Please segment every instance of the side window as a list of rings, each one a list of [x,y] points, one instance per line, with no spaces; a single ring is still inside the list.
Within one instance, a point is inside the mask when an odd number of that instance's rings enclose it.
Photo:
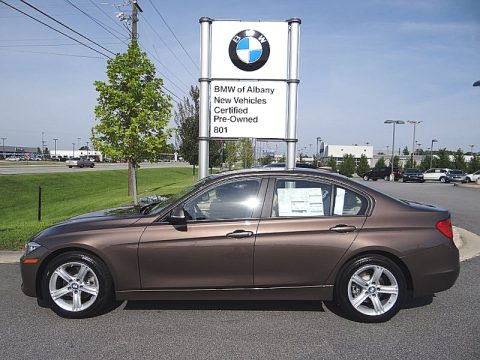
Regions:
[[[277,179],[275,186],[271,217],[294,217],[317,216],[326,216],[330,215],[331,185],[315,181],[294,179]]]
[[[435,170],[429,170],[427,171],[425,172],[427,173],[434,173]]]
[[[257,198],[261,180],[259,179],[250,179],[220,184],[202,193],[196,197],[186,202],[184,206],[188,218],[192,220],[207,220],[236,219],[251,218],[254,210],[259,204]]]
[[[334,203],[334,215],[354,216],[357,215],[365,215],[368,205],[367,199],[360,195],[348,189],[340,187],[336,187]]]

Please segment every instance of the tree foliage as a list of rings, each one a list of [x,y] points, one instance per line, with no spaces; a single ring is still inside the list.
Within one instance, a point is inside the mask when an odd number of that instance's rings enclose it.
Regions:
[[[403,150],[403,155],[409,155],[410,153],[407,146],[405,146]]]
[[[95,81],[94,85],[98,94],[95,116],[99,123],[92,128],[91,135],[94,148],[110,158],[127,160],[129,167],[129,195],[133,195],[136,204],[136,168],[141,161],[155,161],[164,150],[172,131],[166,129],[171,113],[171,98],[164,94],[162,89],[163,81],[156,77],[156,71],[154,66],[148,58],[145,52],[141,51],[136,40],[131,40],[126,53],[118,54],[112,59],[107,61],[107,81]]]
[[[473,155],[468,165],[468,171],[469,173],[473,173],[480,169],[480,160],[478,155]]]
[[[362,154],[360,158],[359,165],[357,166],[356,173],[361,176],[362,175],[371,170],[368,162],[368,160],[365,154]]]
[[[146,55],[139,47],[136,40],[132,40],[126,53],[120,54],[107,62],[107,81],[95,81],[94,85],[99,95],[97,99],[98,103],[95,109],[96,119],[100,122],[92,128],[92,140],[94,147],[108,157],[127,160],[136,166],[141,160],[155,160],[165,147],[171,131],[166,129],[171,112],[171,99],[162,91],[163,81],[156,77],[155,68]]]
[[[385,159],[382,155],[382,157],[380,157],[377,161],[375,165],[375,168],[385,167],[386,165]]]
[[[241,161],[243,168],[250,168],[253,166],[254,162],[254,152],[253,145],[251,139],[247,138],[243,138],[238,141],[238,152],[239,160]]]
[[[454,154],[454,162],[453,160],[454,168],[457,169],[466,171],[467,170],[467,166],[464,155],[463,151],[460,149],[458,149]]]
[[[231,171],[235,164],[238,160],[238,145],[236,141],[228,141],[225,143],[224,156],[224,161],[228,167],[229,171],[230,169]]]
[[[327,162],[327,166],[329,166],[332,170],[333,171],[337,171],[337,160],[332,156],[330,156]]]
[[[348,177],[352,177],[352,176],[355,171],[355,157],[351,154],[344,154],[342,163],[340,164],[339,169],[339,173]]]

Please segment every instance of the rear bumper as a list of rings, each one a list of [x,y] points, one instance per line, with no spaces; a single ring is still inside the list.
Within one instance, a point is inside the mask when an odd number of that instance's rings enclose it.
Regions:
[[[412,277],[413,293],[414,297],[424,296],[447,290],[453,286],[458,277],[460,271],[459,252],[455,245],[451,243],[428,249],[422,252],[407,256],[402,259],[409,269]]]

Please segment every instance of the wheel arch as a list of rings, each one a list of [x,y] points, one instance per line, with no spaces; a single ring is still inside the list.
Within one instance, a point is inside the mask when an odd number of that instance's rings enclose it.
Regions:
[[[401,258],[390,252],[381,250],[374,250],[370,249],[365,251],[353,254],[351,257],[345,259],[339,266],[336,272],[334,286],[338,285],[338,280],[347,264],[360,258],[372,255],[378,255],[383,256],[387,258],[393,262],[400,268],[402,272],[405,277],[407,288],[409,292],[413,292],[413,280],[410,271],[405,263],[401,259]]]
[[[94,256],[104,263],[105,266],[110,273],[110,277],[112,282],[113,289],[115,289],[115,280],[111,273],[110,267],[109,267],[107,262],[97,253],[89,249],[81,247],[67,247],[65,248],[61,248],[56,250],[47,256],[42,262],[36,274],[35,282],[37,298],[42,299],[42,288],[41,290],[43,274],[49,263],[58,256],[65,253],[78,251],[86,254]]]

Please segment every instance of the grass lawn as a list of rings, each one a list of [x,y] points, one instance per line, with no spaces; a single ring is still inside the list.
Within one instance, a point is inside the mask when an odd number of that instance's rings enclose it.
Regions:
[[[84,213],[131,203],[131,198],[127,196],[127,169],[116,171],[90,171],[71,173],[61,173],[26,175],[4,175],[0,177],[0,249],[21,249],[30,237],[42,229],[70,217]],[[140,196],[151,194],[166,195],[175,193],[188,185],[192,184],[192,170],[188,168],[157,168],[153,169],[139,169],[138,174],[138,190]],[[37,221],[38,193],[38,186],[42,186],[42,222]]]

